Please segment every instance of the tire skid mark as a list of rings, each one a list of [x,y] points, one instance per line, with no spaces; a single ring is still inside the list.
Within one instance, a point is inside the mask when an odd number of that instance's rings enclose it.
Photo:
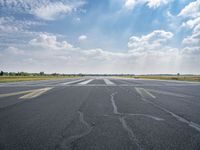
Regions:
[[[129,139],[134,142],[137,146],[139,150],[143,150],[142,149],[140,145],[138,140],[134,134],[131,128],[128,126],[124,116],[122,116],[122,114],[118,112],[117,106],[115,102],[114,97],[117,93],[118,92],[115,92],[111,94],[111,100],[110,98],[113,108],[113,112],[114,114],[119,116],[119,118],[118,118],[121,123],[124,130],[127,131],[128,135],[129,135]]]
[[[65,138],[61,144],[61,149],[64,150],[71,150],[72,148],[72,143],[81,138],[87,135],[92,131],[93,127],[93,126],[90,125],[84,118],[84,114],[80,111],[78,111],[79,116],[79,120],[81,124],[83,124],[86,128],[87,129],[83,132],[79,134],[73,135],[69,137],[66,139]]]

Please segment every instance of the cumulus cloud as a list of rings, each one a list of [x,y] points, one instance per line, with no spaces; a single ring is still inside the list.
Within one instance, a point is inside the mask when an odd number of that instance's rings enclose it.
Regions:
[[[194,30],[191,36],[188,36],[183,39],[182,43],[186,45],[194,46],[199,45],[200,47],[200,31],[198,31]]]
[[[190,3],[183,8],[178,15],[178,16],[183,18],[182,28],[183,27],[185,27],[191,30],[191,35],[184,38],[182,42],[184,45],[191,46],[200,46],[200,0],[196,0],[196,1]],[[197,47],[193,48],[196,49],[196,48]]]
[[[35,15],[34,19],[39,22],[16,20],[18,18],[10,17],[0,17],[0,38],[5,42],[1,43],[0,63],[3,70],[14,71],[23,71],[38,72],[42,70],[46,72],[75,73],[158,73],[175,73],[179,72],[188,73],[200,73],[200,60],[199,62],[200,54],[200,31],[199,0],[191,3],[180,11],[179,15],[175,17],[172,14],[168,13],[168,17],[173,18],[172,22],[176,22],[176,19],[183,21],[182,27],[186,28],[191,31],[191,35],[186,35],[182,42],[183,42],[182,48],[171,47],[169,43],[175,39],[172,38],[178,36],[166,30],[156,30],[141,36],[136,36],[134,35],[129,38],[127,51],[119,52],[113,52],[98,48],[90,49],[85,49],[77,47],[73,45],[59,36],[53,34],[47,33],[30,32],[27,33],[32,35],[30,36],[26,36],[21,32],[33,25],[36,25],[43,20],[54,20],[65,14],[69,14],[77,10],[82,5],[81,0],[75,1],[62,0],[58,1],[50,0],[29,0],[25,1],[21,0],[0,0],[1,11],[7,10],[13,13],[24,12],[29,15]],[[120,6],[124,3],[124,8],[132,9],[138,5],[147,5],[147,7],[154,9],[161,6],[166,5],[173,0],[120,0]],[[86,34],[76,38],[80,41],[85,41],[87,38]],[[80,18],[77,18],[76,22],[80,22]],[[19,35],[15,33],[19,31]],[[6,46],[6,40],[8,44]],[[13,44],[14,42],[19,44]],[[6,33],[2,36],[1,34]]]
[[[200,0],[196,0],[196,1],[190,3],[182,9],[180,13],[179,12],[178,16],[187,17],[195,17],[200,16]]]
[[[57,36],[51,34],[45,33],[41,33],[36,36],[26,44],[22,47],[10,47],[6,49],[1,53],[0,60],[1,65],[4,70],[18,71],[23,70],[23,71],[38,72],[42,70],[49,73],[53,72],[68,73],[112,73],[172,73],[192,71],[195,72],[199,72],[200,70],[198,66],[199,50],[199,46],[192,50],[190,47],[180,50],[176,48],[170,47],[165,46],[166,41],[171,39],[174,35],[172,33],[161,30],[157,30],[141,37],[131,37],[129,42],[130,46],[130,51],[124,52],[114,52],[106,51],[102,49],[82,49],[74,46],[68,42],[60,40]],[[189,61],[190,59],[190,66],[181,70],[181,65]],[[135,50],[136,46],[140,47],[144,46],[143,50]],[[191,63],[191,56],[192,60],[196,60],[196,66],[193,61]],[[160,51],[161,46],[162,50]]]
[[[51,35],[43,33],[39,34],[36,38],[33,39],[29,42],[31,45],[40,46],[51,48],[56,49],[65,49],[63,48],[69,49],[73,49],[73,46],[67,42],[66,41],[62,41],[62,42],[57,41],[57,37],[55,35]]]
[[[156,30],[151,33],[150,34],[139,37],[134,36],[130,37],[128,44],[128,48],[129,46],[130,51],[143,51],[158,50],[162,50],[165,43],[173,37],[173,33],[164,31],[165,30]]]
[[[160,6],[165,5],[172,1],[173,0],[126,0],[124,6],[129,9],[133,9],[136,5],[143,4],[148,4],[146,5],[150,8],[158,8]]]
[[[199,46],[195,46],[193,47],[185,47],[182,51],[183,54],[189,56],[187,55],[192,56],[196,56],[194,57],[198,56],[199,58],[200,54],[200,46],[198,47]]]
[[[200,24],[200,17],[195,17],[197,18],[192,18],[188,20],[185,22],[183,22],[182,26],[188,28],[192,29],[196,26]]]

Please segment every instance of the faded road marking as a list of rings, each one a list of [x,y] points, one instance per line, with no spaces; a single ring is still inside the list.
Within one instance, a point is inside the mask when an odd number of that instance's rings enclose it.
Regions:
[[[115,85],[115,83],[114,83],[108,79],[103,79],[106,84],[109,85]]]
[[[85,85],[89,83],[95,79],[89,79],[89,80],[81,82],[81,83],[78,84],[80,85]]]
[[[173,96],[185,98],[184,97],[190,98],[188,97],[192,97],[194,96],[190,96],[182,94],[181,94],[170,92],[157,90],[149,89],[145,89],[148,91],[160,94],[168,95]]]
[[[71,84],[85,80],[86,79],[79,79],[81,80],[70,81],[65,83],[61,83],[61,85],[67,85]]]
[[[20,97],[20,99],[27,99],[34,98],[41,95],[42,94],[46,92],[51,89],[53,88],[43,88],[41,89],[37,89],[25,91],[16,92],[12,93],[4,94],[0,94],[0,98],[5,97],[14,96],[23,94],[27,94],[25,95]]]
[[[199,132],[200,132],[200,125],[191,121],[188,120],[178,115],[163,107],[159,105],[152,102],[153,101],[148,100],[149,97],[147,97],[149,96],[145,97],[146,95],[143,94],[142,91],[147,91],[142,88],[135,88],[139,95],[143,98],[140,99],[143,100],[143,101],[148,103],[161,110],[169,114],[177,120],[188,125],[190,127],[191,127]],[[156,97],[149,92],[147,92],[151,94],[149,95],[153,95],[151,97],[155,99]]]
[[[52,89],[53,88],[45,88],[41,89],[35,90],[30,93],[20,97],[20,99],[28,99],[35,98],[43,94]]]
[[[142,97],[147,98],[145,97],[150,98],[155,98],[153,99],[157,98],[152,94],[143,88],[139,88],[135,87],[135,89],[140,95]]]

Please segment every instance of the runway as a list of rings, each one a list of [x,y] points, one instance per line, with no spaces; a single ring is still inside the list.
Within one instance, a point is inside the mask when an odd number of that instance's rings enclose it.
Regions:
[[[200,150],[200,83],[175,81],[129,79],[113,77],[82,77],[82,78],[36,81],[17,82],[0,84],[0,149],[3,150]]]

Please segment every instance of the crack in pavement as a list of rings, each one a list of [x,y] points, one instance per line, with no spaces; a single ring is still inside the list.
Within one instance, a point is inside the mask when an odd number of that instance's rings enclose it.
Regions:
[[[118,93],[116,92],[111,94],[111,100],[110,98],[113,108],[113,113],[116,114],[120,114],[118,111],[118,109],[115,103],[114,98],[114,96]]]
[[[115,92],[111,94],[111,100],[110,98],[113,108],[113,112],[114,114],[119,116],[119,121],[121,122],[122,126],[123,127],[126,132],[127,130],[128,136],[129,134],[129,139],[134,142],[137,146],[139,150],[142,150],[142,147],[140,145],[138,140],[134,134],[131,128],[128,126],[124,116],[122,116],[122,114],[118,112],[118,111],[117,107],[115,103],[114,96],[118,93],[116,92]]]
[[[81,124],[83,124],[86,128],[87,129],[83,132],[79,134],[73,135],[69,137],[66,139],[65,138],[61,144],[61,149],[64,150],[71,150],[72,148],[72,143],[77,140],[87,135],[92,131],[93,127],[93,126],[90,125],[84,118],[84,114],[80,111],[78,111],[79,116],[79,120]]]

